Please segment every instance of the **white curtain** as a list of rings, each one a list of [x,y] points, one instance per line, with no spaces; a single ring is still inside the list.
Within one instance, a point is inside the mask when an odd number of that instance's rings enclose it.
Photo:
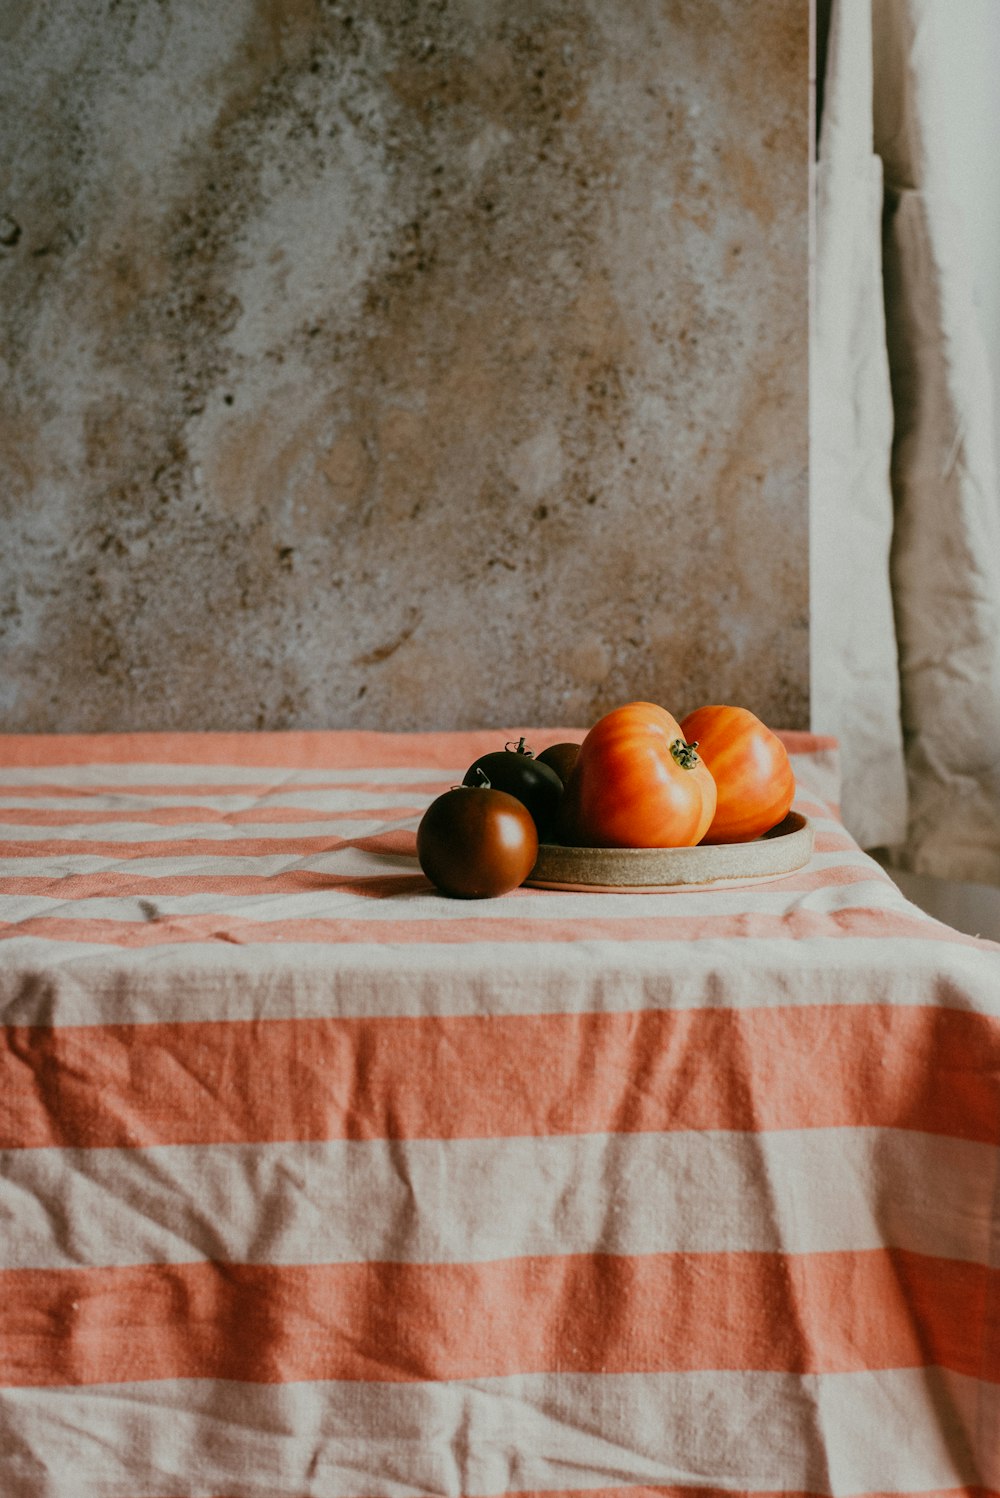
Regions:
[[[837,734],[843,749],[845,822],[865,846],[887,848],[890,862],[917,873],[1000,885],[1000,517],[988,366],[976,319],[959,215],[949,196],[936,37],[954,0],[833,0],[817,173],[816,265],[812,351],[812,673],[814,729]]]

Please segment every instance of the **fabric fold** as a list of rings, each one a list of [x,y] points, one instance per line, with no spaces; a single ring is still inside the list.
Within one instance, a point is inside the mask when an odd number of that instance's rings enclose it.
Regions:
[[[816,264],[811,353],[811,679],[813,728],[840,739],[844,778],[842,812],[846,825],[864,847],[903,841],[906,829],[906,786],[899,702],[898,667],[889,564],[893,520],[889,465],[893,418],[883,310],[881,251],[882,170],[872,144],[872,38],[869,6],[833,6],[816,188]]]
[[[991,380],[976,317],[960,212],[951,196],[940,119],[943,103],[935,83],[935,29],[941,13],[925,0],[893,0],[875,9],[876,145],[887,167],[883,246],[887,338],[895,413],[891,475],[896,506],[891,568],[900,656],[901,704],[907,757],[910,811],[907,836],[891,847],[890,863],[920,874],[1000,885],[1000,505],[993,437]]]
[[[843,816],[853,834],[893,867],[945,879],[1000,884],[1000,513],[989,368],[976,314],[959,210],[953,199],[940,57],[948,10],[936,0],[833,1],[817,177],[816,277],[811,369],[812,525],[811,553],[813,726],[841,738],[844,770]]]

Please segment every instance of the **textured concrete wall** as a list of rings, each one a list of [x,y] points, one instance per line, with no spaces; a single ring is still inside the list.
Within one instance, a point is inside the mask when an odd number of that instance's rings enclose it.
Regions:
[[[0,295],[3,304],[0,705],[8,729],[468,725],[534,720],[583,723],[631,696],[652,697],[680,714],[703,700],[740,700],[777,724],[804,725],[807,712],[806,409],[808,73],[807,0],[229,0],[9,0],[0,10],[5,105],[0,157]]]

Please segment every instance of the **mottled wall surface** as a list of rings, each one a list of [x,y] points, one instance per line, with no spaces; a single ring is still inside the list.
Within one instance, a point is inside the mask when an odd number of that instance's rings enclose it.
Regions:
[[[0,161],[0,295],[3,304],[0,705],[8,729],[343,726],[421,727],[586,721],[638,695],[681,713],[705,700],[739,700],[775,723],[804,726],[808,709],[806,449],[808,6],[804,0],[361,0],[355,5],[314,0],[9,0],[0,10],[4,111]]]

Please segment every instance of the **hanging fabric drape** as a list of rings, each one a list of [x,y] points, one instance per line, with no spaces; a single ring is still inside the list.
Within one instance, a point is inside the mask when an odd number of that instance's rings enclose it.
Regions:
[[[833,0],[817,179],[817,253],[813,367],[813,653],[814,727],[840,736],[844,748],[845,818],[864,845],[887,847],[891,863],[926,875],[1000,884],[1000,519],[988,368],[976,321],[959,215],[950,197],[935,35],[948,16],[945,0]],[[851,257],[842,248],[847,223],[855,224]],[[892,421],[885,431],[887,372]],[[906,765],[905,826],[900,749]],[[882,232],[873,220],[872,196],[877,198]],[[873,265],[878,267],[878,298],[872,296]],[[851,155],[855,187],[842,161]],[[882,167],[883,192],[872,187]]]
[[[901,696],[909,775],[910,809],[907,843],[896,855],[901,865],[919,873],[1000,884],[1000,523],[989,370],[976,318],[959,214],[949,193],[937,78],[936,26],[946,24],[947,7],[938,0],[879,0],[875,7],[875,143],[885,165],[886,193],[883,246],[888,342],[895,408],[892,478],[896,514],[892,552],[892,581],[900,650]]]
[[[882,166],[873,149],[872,21],[869,0],[848,0],[847,5],[834,4],[831,14],[819,155],[816,167],[816,238],[810,373],[811,692],[813,729],[839,738],[842,756],[844,821],[864,847],[901,843],[906,834],[906,785],[900,717],[898,667],[889,564],[894,519],[888,468],[893,419],[884,319],[881,258]]]

